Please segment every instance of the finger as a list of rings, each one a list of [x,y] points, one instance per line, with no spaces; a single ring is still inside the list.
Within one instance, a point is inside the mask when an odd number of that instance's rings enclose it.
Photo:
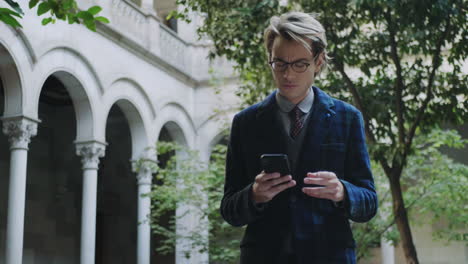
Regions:
[[[301,189],[304,193],[308,195],[316,198],[329,199],[333,196],[334,192],[328,188],[324,187],[305,187]]]
[[[272,173],[266,173],[261,177],[260,181],[263,182],[278,178],[281,176],[280,173],[276,172]]]
[[[287,176],[282,176],[279,178],[273,179],[264,183],[265,184],[269,186],[269,187],[273,187],[279,184],[282,184],[291,180],[292,180],[292,176],[290,175],[285,175]]]
[[[312,177],[308,177],[304,178],[304,183],[307,184],[314,184],[326,186],[331,184],[329,179],[318,178]]]
[[[262,178],[265,174],[265,173],[263,170],[262,172],[258,174],[255,178],[255,181],[257,181]]]
[[[337,178],[336,174],[332,172],[324,171],[321,171],[312,173],[311,172],[307,173],[307,177],[321,178],[326,179],[330,179]]]
[[[279,173],[266,173],[263,171],[258,175],[256,176],[255,181],[259,183],[260,183],[273,179],[281,177]]]
[[[284,177],[279,177],[279,173],[273,173],[271,174],[263,174],[263,178],[259,175],[261,177],[256,178],[256,182],[258,190],[262,192],[268,191],[272,186],[285,182],[290,180],[292,178]],[[267,179],[270,178],[272,179]]]
[[[292,181],[278,185],[275,186],[270,189],[271,193],[273,193],[273,196],[275,196],[279,193],[283,191],[288,188],[290,188],[296,185],[296,181],[294,180],[290,180]]]
[[[305,187],[301,190],[309,196],[317,198],[333,200],[334,201],[341,201],[343,198],[343,191],[338,187],[329,188],[325,187]]]

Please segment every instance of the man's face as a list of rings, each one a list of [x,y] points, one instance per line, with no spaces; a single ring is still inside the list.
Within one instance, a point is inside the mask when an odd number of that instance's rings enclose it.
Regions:
[[[273,43],[272,48],[271,61],[276,61],[289,63],[296,62],[302,62],[310,64],[305,72],[299,73],[294,71],[290,64],[283,73],[273,70],[273,74],[275,82],[280,94],[287,98],[292,103],[297,104],[307,96],[310,88],[314,81],[314,74],[319,71],[321,63],[321,56],[314,62],[312,53],[305,48],[302,44],[293,40],[287,40],[281,37],[276,37]],[[311,46],[312,40],[307,40]]]

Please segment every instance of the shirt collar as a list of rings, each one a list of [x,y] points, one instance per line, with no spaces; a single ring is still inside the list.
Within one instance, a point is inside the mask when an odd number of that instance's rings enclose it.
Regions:
[[[293,110],[293,109],[296,105],[290,102],[287,98],[283,96],[277,90],[276,95],[276,100],[279,107],[281,111],[288,113]],[[310,110],[311,110],[314,99],[314,92],[312,88],[310,86],[308,95],[301,101],[298,105],[302,112],[307,114]]]

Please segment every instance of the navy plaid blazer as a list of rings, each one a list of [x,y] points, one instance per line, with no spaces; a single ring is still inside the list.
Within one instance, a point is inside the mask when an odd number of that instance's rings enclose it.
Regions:
[[[297,185],[279,194],[267,203],[255,205],[251,196],[254,179],[261,172],[260,155],[267,153],[286,153],[286,138],[277,114],[277,105],[274,92],[262,102],[245,109],[236,115],[233,120],[227,154],[225,188],[220,210],[224,219],[233,226],[247,226],[244,236],[241,242],[241,263],[291,263],[282,259],[284,242],[287,236],[292,237],[292,243],[296,263],[355,263],[355,244],[350,227],[349,220],[360,222],[369,221],[376,213],[378,204],[366,146],[362,115],[355,107],[329,96],[318,88],[313,86],[315,97],[310,118],[303,144],[293,176]],[[307,172],[332,171],[339,177],[345,189],[344,206],[337,206],[329,200],[310,197],[302,193],[303,180]]]

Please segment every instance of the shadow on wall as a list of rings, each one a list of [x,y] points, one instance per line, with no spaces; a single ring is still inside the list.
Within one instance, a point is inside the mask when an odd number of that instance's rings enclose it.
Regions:
[[[151,240],[151,264],[175,264],[175,253],[164,255],[157,252],[156,249],[162,245],[160,242],[163,238],[160,236],[152,233]],[[161,130],[158,141],[170,142],[174,142],[175,140],[170,134],[168,129],[164,126]],[[172,153],[167,153],[163,155],[158,155],[158,162],[160,167],[164,168],[171,156],[176,155],[173,151]],[[171,216],[175,216],[175,211],[168,212],[168,213],[160,219],[160,224],[163,226],[169,226],[169,221]],[[161,185],[164,183],[160,180],[157,180],[156,177],[153,177],[153,184]],[[172,250],[175,252],[175,249]]]
[[[82,176],[80,159],[75,154],[76,123],[75,114],[70,96],[62,83],[56,78],[52,76],[46,80],[42,89],[39,101],[39,118],[42,122],[38,124],[37,136],[33,137],[29,146],[26,193],[23,263],[48,263],[61,262],[76,263],[79,257]]]
[[[5,255],[5,246],[6,248],[5,239],[6,228],[7,214],[8,193],[9,179],[9,162],[10,156],[9,145],[7,137],[1,131],[0,136],[0,260],[3,260]],[[0,116],[3,116],[4,110],[4,102],[5,98],[2,81],[0,76]]]
[[[106,137],[107,145],[105,155],[101,160],[99,168],[98,177],[97,213],[96,232],[96,264],[118,263],[134,263],[136,259],[137,229],[137,190],[136,177],[131,168],[131,155],[132,147],[130,130],[128,122],[120,108],[115,104],[111,109],[107,119],[106,130]]]

